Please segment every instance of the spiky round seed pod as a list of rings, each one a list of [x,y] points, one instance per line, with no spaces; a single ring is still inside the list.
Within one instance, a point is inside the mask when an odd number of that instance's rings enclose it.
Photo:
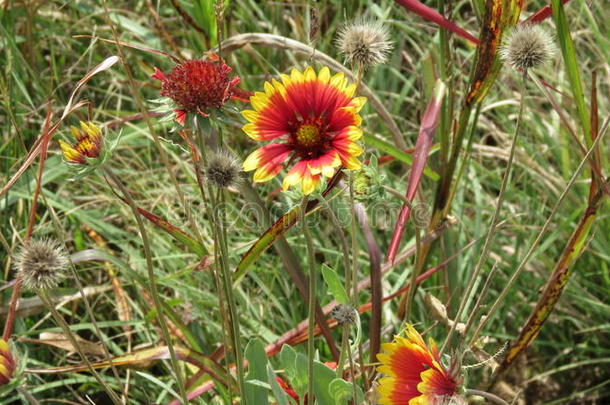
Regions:
[[[25,288],[34,290],[43,289],[49,289],[57,286],[65,276],[65,272],[69,263],[68,257],[61,245],[57,241],[50,239],[33,239],[26,243],[16,255],[14,262],[14,269],[16,270],[18,277],[21,277]]]
[[[527,24],[521,24],[514,27],[507,37],[500,50],[500,56],[503,61],[515,69],[526,70],[538,67],[549,61],[553,56],[556,50],[552,35],[539,25]]]
[[[240,82],[238,77],[230,77],[231,68],[222,62],[217,63],[207,60],[188,60],[173,67],[170,73],[165,76],[162,72],[156,70],[153,76],[162,82],[161,96],[169,97],[184,111],[205,113],[212,107],[219,108],[233,95],[234,87]]]
[[[241,165],[240,162],[226,151],[220,151],[212,154],[209,158],[207,166],[204,169],[204,175],[207,180],[215,186],[219,188],[226,188],[238,184],[240,180]]]
[[[341,326],[348,324],[353,324],[356,319],[357,313],[355,309],[348,305],[343,304],[339,304],[332,310],[330,315],[337,320],[338,324]]]
[[[336,44],[345,59],[346,63],[353,64],[361,68],[367,68],[379,64],[385,63],[389,54],[393,47],[392,43],[389,39],[389,34],[387,28],[378,21],[374,20],[358,19],[345,25],[339,30]]]
[[[12,377],[15,369],[15,362],[10,350],[8,343],[4,339],[0,339],[0,385],[4,385],[8,383]]]

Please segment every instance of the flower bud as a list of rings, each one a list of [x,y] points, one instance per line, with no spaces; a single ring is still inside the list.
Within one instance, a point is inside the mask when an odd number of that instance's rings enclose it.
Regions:
[[[87,158],[99,158],[103,145],[103,138],[100,130],[96,125],[91,122],[84,122],[80,121],[80,129],[71,125],[71,132],[76,140],[76,144],[72,145],[62,140],[58,141],[63,152],[64,159],[69,163],[84,165],[88,165]]]
[[[0,338],[0,385],[4,385],[8,383],[12,377],[15,369],[15,362],[13,357],[10,351],[10,348],[6,341]]]

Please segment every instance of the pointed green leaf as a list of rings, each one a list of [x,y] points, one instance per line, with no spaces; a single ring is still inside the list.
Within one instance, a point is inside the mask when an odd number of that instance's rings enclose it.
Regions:
[[[247,344],[245,351],[245,356],[248,362],[248,372],[245,378],[247,383],[244,388],[245,392],[245,403],[267,405],[268,403],[268,389],[270,388],[267,384],[267,369],[268,361],[263,343],[258,339],[253,339]],[[264,385],[259,384],[264,382]]]
[[[336,272],[328,266],[326,264],[322,264],[322,274],[325,281],[327,285],[329,291],[333,296],[336,301],[342,304],[348,304],[349,300],[347,293],[338,276]]]

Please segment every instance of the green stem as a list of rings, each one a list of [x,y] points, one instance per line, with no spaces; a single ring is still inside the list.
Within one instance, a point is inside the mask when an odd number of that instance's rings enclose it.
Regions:
[[[474,289],[473,288],[486,261],[494,238],[505,193],[514,159],[517,141],[520,131],[522,121],[526,84],[526,76],[524,76],[522,85],[518,116],[507,165],[502,180],[495,209],[479,260],[469,280],[455,318],[455,322],[452,324],[447,336],[439,352],[442,353],[449,343],[469,300],[469,298]],[[464,330],[464,335],[468,332]]]
[[[117,185],[131,209],[136,220],[137,225],[140,232],[145,254],[147,267],[147,273],[150,290],[156,310],[156,315],[162,334],[163,338],[167,345],[169,350],[172,368],[175,375],[183,405],[187,405],[188,401],[184,381],[166,322],[164,316],[162,303],[157,288],[149,241],[146,229],[133,199],[131,195],[118,176],[107,166],[104,171],[113,182]]]
[[[589,158],[593,153],[598,144],[604,136],[607,128],[605,124],[599,134],[581,161],[578,167],[564,189],[562,193],[559,197],[549,216],[525,255],[499,295],[492,306],[475,331],[469,342],[469,346],[472,346],[478,336],[486,324],[491,320],[493,315],[512,287],[523,270],[549,227],[559,208],[578,177]],[[608,123],[610,119],[605,122]]]
[[[346,361],[347,352],[349,344],[349,325],[344,325],[342,331],[342,336],[340,356],[337,363],[336,374],[337,378],[343,378],[344,367],[345,359]]]
[[[226,228],[224,227],[225,215],[223,209],[221,217],[214,215],[215,231],[215,235],[221,250],[220,260],[222,273],[222,279],[226,297],[229,308],[229,318],[231,326],[231,335],[233,343],[233,350],[238,380],[239,390],[245,404],[247,405],[244,389],[245,382],[244,381],[243,358],[241,353],[239,319],[237,313],[236,301],[231,280],[231,273],[229,269],[228,262],[229,255],[227,245],[227,241]],[[224,194],[222,189],[218,189],[219,196],[214,201],[224,203]]]
[[[483,391],[471,389],[466,389],[465,392],[466,395],[474,396],[478,396],[482,397],[491,402],[502,405],[510,405],[506,401],[499,397],[493,394]]]
[[[313,393],[314,370],[314,356],[315,352],[314,341],[315,310],[316,294],[316,285],[315,262],[313,242],[311,234],[309,231],[306,216],[308,197],[304,195],[301,206],[301,226],[302,226],[307,248],[308,266],[309,270],[308,325],[307,331],[308,341],[308,391],[308,402],[313,404],[314,392]]]
[[[116,394],[107,384],[97,372],[82,350],[74,335],[66,321],[57,310],[49,297],[47,290],[43,289],[38,289],[36,292],[42,301],[47,307],[51,313],[51,314],[64,333],[71,344],[82,359],[93,376],[104,389],[114,404],[121,405],[122,401]]]

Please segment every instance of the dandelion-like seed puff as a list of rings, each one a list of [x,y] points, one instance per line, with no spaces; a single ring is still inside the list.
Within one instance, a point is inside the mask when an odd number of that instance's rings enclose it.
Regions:
[[[358,113],[366,101],[366,97],[355,97],[356,85],[349,83],[342,72],[331,76],[329,68],[323,67],[318,73],[310,66],[303,72],[293,68],[290,75],[281,74],[281,82],[276,80],[264,83],[264,92],[256,92],[250,99],[253,110],[246,110],[241,114],[250,122],[243,127],[244,132],[254,140],[272,142],[256,150],[247,157],[243,164],[244,171],[255,171],[253,178],[255,182],[265,182],[274,178],[282,169],[285,161],[295,162],[284,178],[282,186],[284,190],[300,183],[303,194],[308,195],[314,191],[323,177],[330,178],[340,166],[353,170],[360,169],[361,163],[357,158],[364,150],[357,142],[362,136],[361,124],[362,120]]]
[[[232,155],[225,151],[212,153],[208,160],[207,164],[204,170],[204,174],[207,181],[219,188],[226,188],[237,185],[240,181],[241,164]]]
[[[556,49],[552,35],[539,25],[535,25],[526,23],[515,26],[506,39],[500,50],[500,56],[503,61],[515,69],[526,70],[538,67],[549,61],[555,53]]]
[[[362,68],[366,68],[387,62],[387,58],[393,47],[392,43],[389,39],[388,29],[378,21],[374,20],[358,19],[343,26],[340,30],[337,37],[336,44],[340,51],[344,56],[347,63],[352,63]]]
[[[378,367],[378,371],[389,376],[380,379],[377,391],[380,396],[380,405],[434,405],[447,398],[459,398],[459,388],[461,381],[455,370],[447,370],[442,366],[436,344],[430,338],[428,347],[420,335],[411,324],[406,326],[406,337],[396,337],[393,343],[382,344],[383,353],[378,354],[377,358],[383,364]]]
[[[19,277],[23,280],[23,284],[27,289],[36,290],[46,290],[57,286],[65,276],[65,272],[69,263],[68,257],[60,243],[52,239],[32,239],[25,244],[15,256],[14,267]]]

